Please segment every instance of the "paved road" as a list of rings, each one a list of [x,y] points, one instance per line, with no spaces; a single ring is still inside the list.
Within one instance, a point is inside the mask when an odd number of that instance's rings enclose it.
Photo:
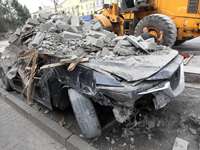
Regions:
[[[9,105],[0,97],[0,150],[66,150],[62,145],[57,142],[35,125],[31,122],[22,116]]]

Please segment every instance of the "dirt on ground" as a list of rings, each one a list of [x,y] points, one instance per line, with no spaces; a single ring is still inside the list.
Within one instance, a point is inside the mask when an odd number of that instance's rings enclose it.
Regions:
[[[103,130],[101,136],[95,139],[90,140],[86,140],[83,136],[78,126],[72,110],[71,108],[65,111],[56,110],[50,111],[45,107],[40,104],[35,102],[32,106],[35,110],[36,109],[53,120],[58,123],[62,120],[62,117],[64,117],[64,127],[72,132],[89,143],[95,147],[100,150],[133,150],[131,149],[140,150],[172,150],[176,137],[183,139],[189,142],[188,150],[198,150],[200,147],[200,100],[199,89],[192,88],[186,87],[183,93],[177,97],[163,108],[158,110],[150,110],[150,112],[142,114],[142,110],[140,114],[144,117],[142,120],[138,120],[137,125],[128,123],[124,124],[120,124],[113,120],[112,115],[101,115],[106,120],[110,119],[110,123]],[[18,93],[14,92],[23,99],[24,102],[27,102],[26,98],[21,97]]]

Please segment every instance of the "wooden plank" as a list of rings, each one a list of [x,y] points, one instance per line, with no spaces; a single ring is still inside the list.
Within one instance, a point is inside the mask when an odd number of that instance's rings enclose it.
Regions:
[[[20,66],[18,69],[18,72],[25,86],[28,84],[28,79],[21,68]]]
[[[194,55],[193,53],[191,56],[190,54],[190,57],[185,59],[183,63],[185,65],[187,65]]]
[[[59,63],[47,64],[49,65],[44,65],[41,67],[39,68],[41,69],[45,69],[55,67],[66,65],[66,63],[58,62]]]
[[[68,70],[70,71],[74,70],[77,64],[80,63],[87,54],[86,52],[85,54],[84,54],[80,57],[79,57],[75,60],[69,65]]]
[[[55,67],[57,67],[72,63],[73,60],[65,59],[61,59],[60,62],[51,64],[44,65],[41,67],[40,68],[41,70],[44,69]],[[89,57],[85,58],[84,58],[79,62],[85,62],[89,61]]]

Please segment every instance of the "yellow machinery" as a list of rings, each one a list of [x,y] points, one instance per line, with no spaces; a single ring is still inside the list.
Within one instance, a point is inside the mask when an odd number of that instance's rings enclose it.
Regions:
[[[159,32],[162,31],[164,32],[164,36],[161,44],[169,46],[173,46],[175,42],[179,44],[185,41],[196,37],[200,35],[200,4],[199,0],[121,0],[120,7],[116,3],[108,4],[103,5],[104,11],[100,14],[95,14],[94,18],[101,21],[105,29],[109,29],[113,31],[119,35],[129,34],[137,36],[141,34],[144,27],[148,27],[150,33],[154,34],[155,36],[159,37]]]

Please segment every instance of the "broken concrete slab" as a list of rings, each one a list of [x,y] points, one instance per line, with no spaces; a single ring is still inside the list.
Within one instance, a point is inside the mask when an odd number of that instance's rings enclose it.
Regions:
[[[76,26],[70,25],[68,29],[66,30],[70,32],[77,33],[78,32],[78,28],[77,30]]]
[[[90,36],[88,36],[87,35],[86,40],[89,42],[94,46],[101,48],[103,48],[104,44],[105,43],[101,40],[94,38]]]
[[[145,40],[141,37],[143,36],[139,36],[137,37],[133,37],[137,42],[141,42]]]
[[[26,23],[30,25],[34,25],[35,26],[40,24],[40,22],[34,19],[30,18],[29,18]]]
[[[109,49],[105,47],[102,49],[101,56],[103,56],[103,57],[107,55],[108,57],[110,55],[110,51],[108,50]]]
[[[100,22],[96,22],[93,26],[92,24],[92,29],[96,31],[98,31],[102,28],[102,24]]]
[[[62,35],[62,36],[64,39],[71,38],[80,38],[81,40],[82,36],[82,35],[70,32],[66,31],[64,31]]]
[[[144,42],[139,42],[145,49],[150,50],[154,50],[154,52],[157,48],[157,43],[153,42],[152,42],[142,41]]]
[[[132,54],[132,53],[131,49],[128,49],[124,47],[124,48],[116,46],[115,46],[113,50],[113,52],[119,55],[120,56],[128,56]]]
[[[40,24],[41,29],[44,31],[49,31],[49,30],[53,25],[54,27],[54,23],[50,22],[48,22]]]
[[[155,39],[154,38],[150,38],[144,41],[148,42],[155,43]]]
[[[16,35],[20,36],[21,32],[21,29],[19,27],[15,32]]]
[[[136,41],[134,36],[127,36],[126,39],[131,43],[137,48],[138,48],[147,53],[150,54],[147,49],[144,48],[140,43]]]
[[[90,22],[84,22],[82,29],[82,31],[86,32],[91,30],[92,26]]]
[[[127,46],[132,46],[132,45],[129,41],[125,40],[119,40],[116,45],[118,47],[125,46],[129,47]]]
[[[38,47],[41,43],[45,36],[46,35],[42,32],[38,32],[35,37],[33,41],[32,42],[32,46],[34,47]]]
[[[62,21],[68,23],[66,24],[70,24],[69,20],[69,16],[65,16],[65,14]]]
[[[67,23],[60,20],[57,20],[55,24],[57,28],[57,31],[67,31],[69,28],[70,27]]]
[[[15,42],[19,37],[18,35],[14,34],[10,37],[10,38],[8,42],[11,44]]]
[[[172,150],[187,150],[187,149],[189,142],[180,138],[177,138],[176,137],[175,142],[173,146]]]
[[[78,27],[80,26],[80,24],[81,18],[79,16],[73,15],[71,19],[71,25]]]
[[[42,17],[39,17],[37,20],[41,23],[45,23],[46,21],[47,20]]]
[[[39,11],[39,16],[47,20],[50,19],[51,13],[50,13],[43,11]]]
[[[50,17],[52,18],[50,19],[53,19],[53,22],[57,22],[55,21],[60,20],[62,21],[64,17],[64,15],[54,15]]]
[[[116,37],[111,40],[111,46],[115,46],[119,40],[125,40],[126,38],[126,36],[118,36]]]

